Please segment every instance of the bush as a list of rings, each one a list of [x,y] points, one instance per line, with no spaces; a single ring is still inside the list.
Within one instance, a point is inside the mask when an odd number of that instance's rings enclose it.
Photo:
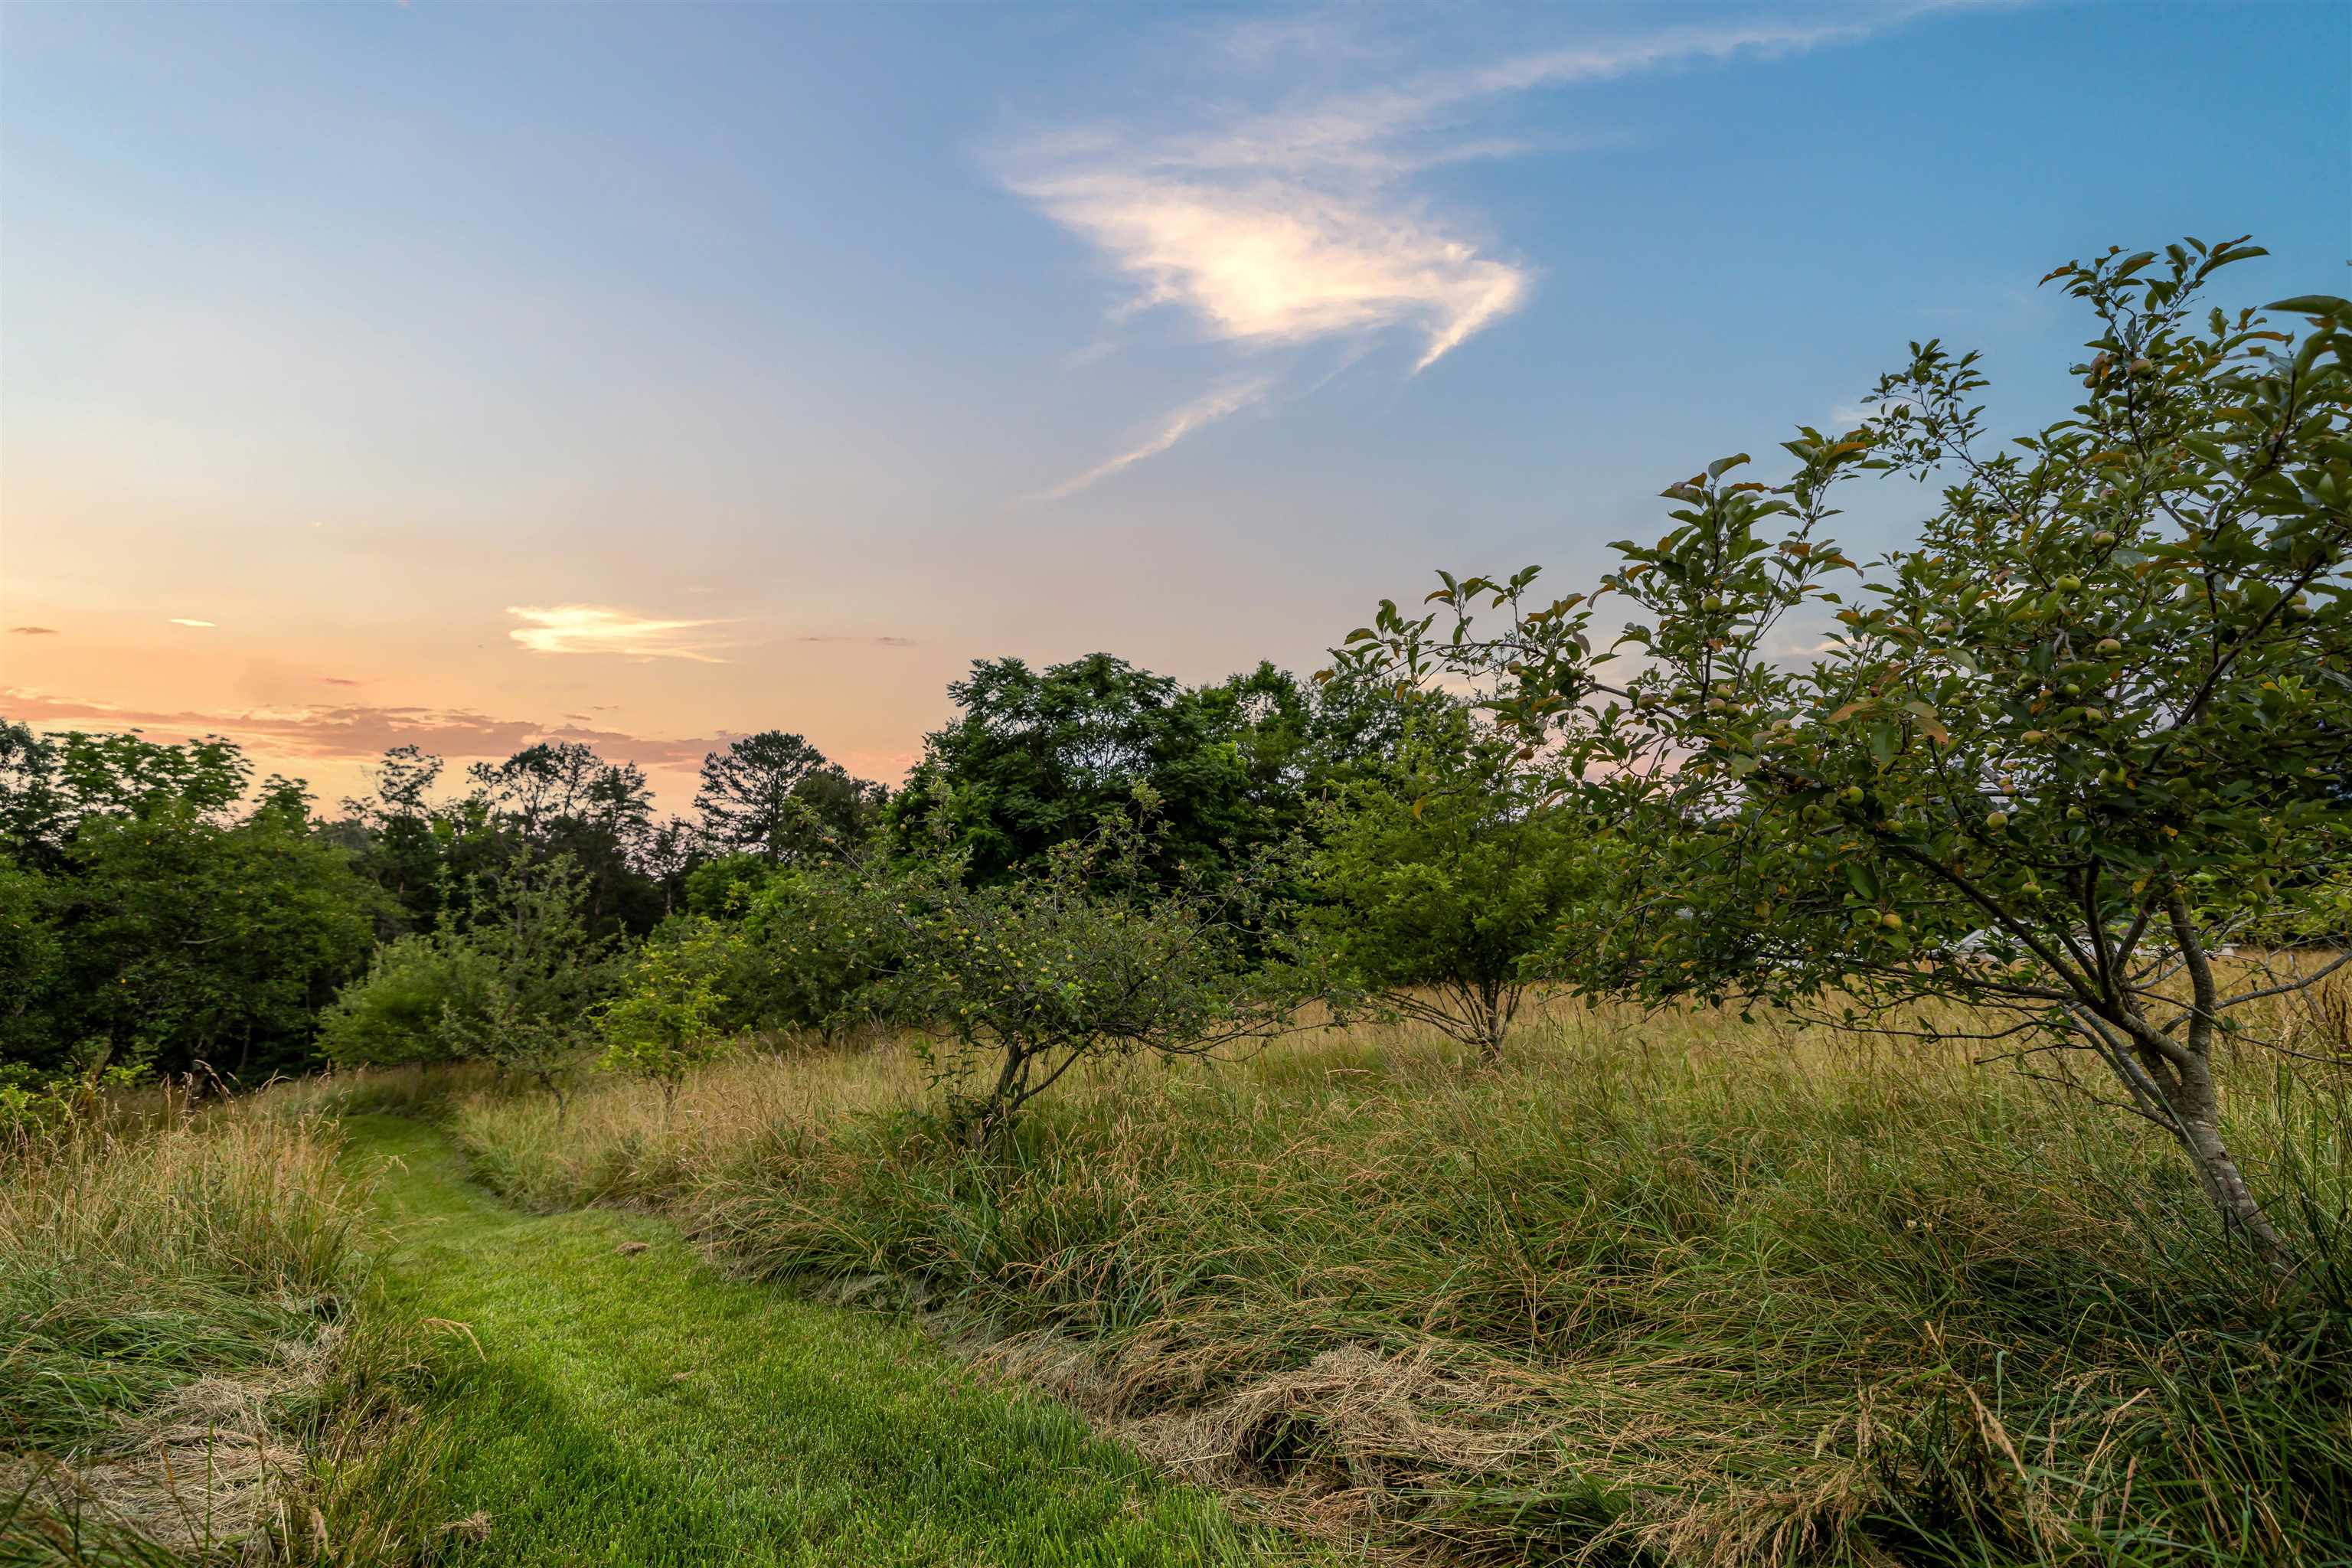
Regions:
[[[467,1053],[466,1041],[488,1021],[498,979],[491,960],[454,931],[438,931],[404,936],[378,949],[364,977],[345,987],[321,1014],[319,1047],[329,1060],[341,1067],[378,1066],[450,1061]]]

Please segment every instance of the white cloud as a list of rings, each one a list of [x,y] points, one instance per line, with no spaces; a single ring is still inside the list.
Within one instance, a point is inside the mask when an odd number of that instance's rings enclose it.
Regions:
[[[1272,383],[1267,379],[1221,387],[1174,411],[1131,447],[1039,494],[1034,500],[1057,500],[1073,495],[1144,458],[1164,452],[1192,432],[1264,399]]]
[[[1415,180],[1444,165],[1524,153],[1524,142],[1465,132],[1464,121],[1514,94],[1679,66],[1788,54],[1863,37],[1935,5],[1930,3],[1845,10],[1824,20],[1692,25],[1530,53],[1152,134],[1126,126],[1076,128],[1029,141],[999,160],[1006,185],[1094,247],[1130,286],[1118,316],[1162,306],[1179,310],[1210,340],[1252,353],[1336,340],[1384,341],[1401,335],[1417,343],[1416,374],[1526,305],[1535,287],[1536,270],[1430,206]],[[1181,410],[1152,438],[1045,494],[1063,497],[1159,451],[1236,407],[1230,386]],[[1229,53],[1258,65],[1289,49],[1306,25],[1240,25]],[[1316,17],[1307,32],[1327,32],[1335,23]]]
[[[1245,344],[1294,343],[1394,327],[1415,327],[1426,342],[1416,369],[1424,367],[1524,300],[1530,279],[1526,269],[1491,258],[1428,220],[1273,178],[1232,184],[1110,170],[1033,181],[1022,189],[1057,220],[1091,239],[1139,283],[1140,305],[1178,304],[1192,312],[1216,339]]]
[[[614,607],[583,605],[546,606],[509,606],[507,613],[527,623],[509,631],[509,637],[535,653],[621,655],[638,658],[674,658],[704,662],[724,662],[709,651],[713,644],[691,634],[725,623],[705,619],[656,619]]]
[[[211,629],[215,627],[216,624],[208,620],[182,617],[171,617],[168,624],[185,627]]]

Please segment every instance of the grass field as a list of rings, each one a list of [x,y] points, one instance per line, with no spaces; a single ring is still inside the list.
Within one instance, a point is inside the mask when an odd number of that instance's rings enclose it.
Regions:
[[[1299,1528],[1485,1562],[2308,1563],[2352,1561],[2352,1342],[2346,1298],[2344,1079],[2245,1063],[2231,1078],[2230,1131],[2311,1261],[2301,1282],[2283,1288],[2218,1233],[2174,1150],[2105,1108],[1949,1051],[1888,1050],[1769,1024],[1572,1012],[1521,1032],[1502,1071],[1476,1072],[1438,1041],[1377,1028],[1291,1043],[1234,1067],[1129,1065],[1070,1083],[992,1155],[945,1142],[914,1111],[922,1086],[903,1052],[737,1060],[691,1083],[667,1116],[656,1091],[612,1083],[583,1097],[561,1126],[545,1103],[478,1097],[457,1110],[457,1133],[491,1182],[542,1209],[609,1200],[655,1205],[753,1274],[940,1313],[980,1363],[1062,1393],[1184,1475],[1244,1495]]]
[[[465,1353],[425,1413],[431,1443],[416,1517],[436,1521],[436,1562],[488,1564],[795,1564],[1207,1565],[1298,1560],[1263,1534],[1236,1528],[1213,1495],[1162,1480],[1136,1455],[1094,1437],[1077,1417],[1054,1403],[982,1386],[909,1322],[816,1304],[716,1274],[660,1219],[599,1210],[540,1218],[508,1206],[468,1181],[448,1140],[423,1123],[376,1117],[353,1121],[346,1158],[368,1176],[399,1239],[385,1265],[389,1300],[407,1316],[442,1325]]]
[[[1766,1022],[1564,1010],[1521,1030],[1498,1071],[1433,1038],[1375,1026],[1296,1039],[1237,1063],[1129,1063],[1073,1076],[1000,1148],[982,1152],[940,1136],[915,1060],[897,1047],[734,1058],[690,1081],[671,1108],[656,1089],[600,1079],[565,1114],[472,1072],[314,1080],[201,1114],[132,1103],[111,1121],[15,1150],[0,1172],[0,1565],[276,1559],[323,1564],[1500,1563],[2312,1565],[2352,1562],[2352,1308],[2346,1074],[2249,1059],[2230,1072],[2230,1132],[2308,1262],[2283,1285],[2222,1236],[2170,1146],[2102,1106],[1949,1050],[1893,1049]]]

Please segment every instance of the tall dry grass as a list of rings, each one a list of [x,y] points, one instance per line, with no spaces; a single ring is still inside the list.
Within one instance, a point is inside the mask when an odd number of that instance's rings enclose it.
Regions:
[[[20,1136],[0,1156],[0,1563],[110,1563],[289,1557],[324,1562],[366,1561],[367,1509],[348,1482],[415,1365],[398,1334],[359,1310],[366,1282],[362,1208],[337,1166],[331,1128],[269,1100],[204,1111],[166,1092],[117,1105],[110,1115]]]
[[[2322,1563],[2352,1558],[2352,1353],[2342,1220],[2352,1183],[2342,1081],[2249,1059],[2231,1074],[2230,1131],[2313,1264],[2284,1288],[2217,1232],[2184,1164],[2162,1137],[2093,1101],[1943,1049],[1866,1043],[1781,1024],[1563,1008],[1519,1032],[1503,1070],[1480,1073],[1443,1040],[1378,1027],[1293,1041],[1235,1065],[1125,1063],[1073,1080],[992,1152],[948,1142],[923,1121],[920,1074],[903,1052],[733,1060],[690,1082],[667,1120],[656,1091],[613,1083],[576,1099],[567,1118],[534,1100],[461,1101],[455,1123],[486,1176],[530,1203],[651,1202],[750,1271],[942,1313],[987,1365],[1057,1388],[1188,1474],[1252,1494],[1287,1521],[1459,1560],[1725,1563]]]

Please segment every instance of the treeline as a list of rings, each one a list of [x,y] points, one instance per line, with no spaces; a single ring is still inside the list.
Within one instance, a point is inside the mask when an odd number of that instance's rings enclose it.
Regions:
[[[1155,890],[1215,880],[1307,832],[1318,803],[1398,757],[1406,705],[1352,688],[1321,689],[1268,667],[1193,689],[1100,654],[1039,670],[1013,658],[982,661],[950,689],[958,709],[900,793],[853,776],[798,735],[772,731],[744,737],[706,758],[692,818],[658,816],[643,771],[574,743],[541,742],[446,781],[442,760],[408,746],[385,753],[366,793],[325,812],[299,779],[263,780],[233,742],[0,729],[0,1058],[17,1081],[110,1068],[250,1081],[320,1064],[491,1058],[557,1081],[655,1004],[622,994],[686,963],[714,973],[704,1001],[666,1019],[676,1034],[833,1030],[850,1020],[879,955],[784,935],[843,879],[947,875],[960,886],[1004,888],[1122,814],[1141,832],[1123,853],[1123,870]]]
[[[855,836],[877,821],[883,790],[847,775],[797,736],[772,732],[744,738],[706,761],[699,821],[657,818],[645,773],[573,743],[534,744],[499,763],[478,763],[446,789],[442,760],[404,746],[384,755],[370,793],[324,813],[302,781],[272,775],[255,788],[252,765],[234,742],[214,737],[166,745],[136,734],[44,733],[0,721],[0,1058],[17,1078],[106,1067],[247,1080],[316,1064],[320,1021],[341,990],[403,944],[467,944],[512,926],[518,908],[556,888],[584,948],[640,940],[682,904],[689,874],[716,857],[793,855],[799,824]]]

